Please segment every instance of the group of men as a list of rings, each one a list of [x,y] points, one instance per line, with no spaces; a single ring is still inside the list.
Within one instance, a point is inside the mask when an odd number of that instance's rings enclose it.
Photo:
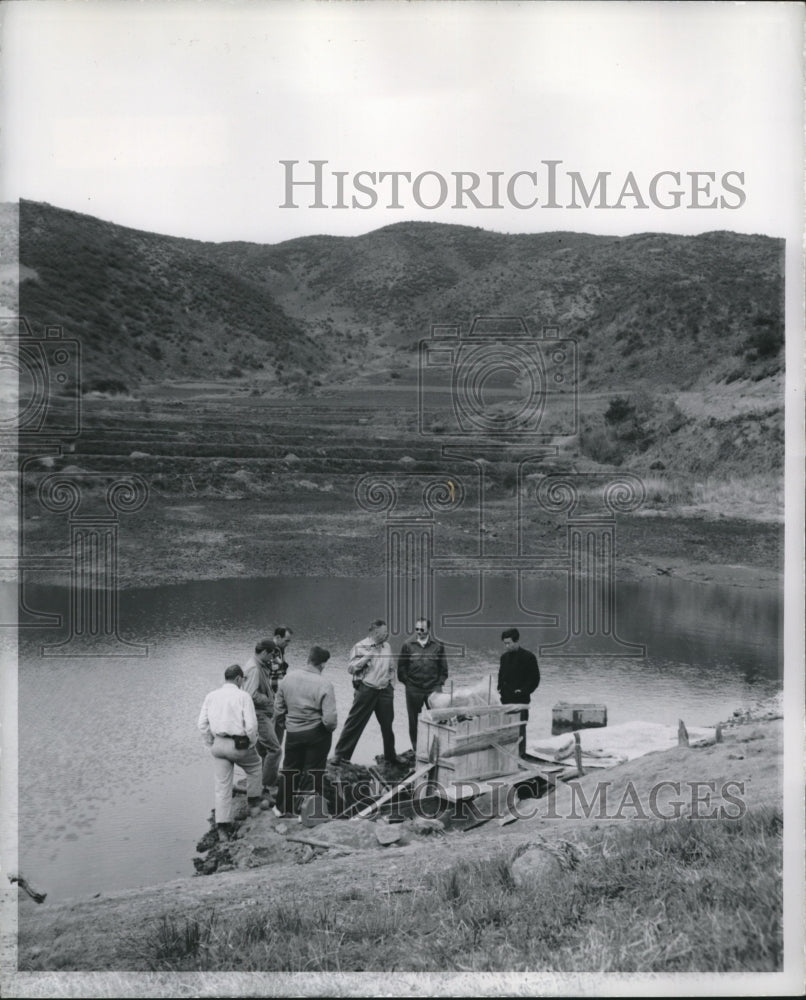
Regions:
[[[275,629],[273,638],[260,640],[244,669],[236,664],[226,668],[224,685],[206,696],[197,724],[213,755],[215,776],[215,815],[220,838],[231,836],[233,768],[236,763],[246,772],[249,814],[272,808],[277,816],[293,815],[300,774],[311,775],[314,792],[321,795],[324,771],[337,723],[336,702],[332,684],[321,676],[331,653],[316,644],[310,649],[306,665],[290,671],[284,654],[294,632],[284,624]],[[394,731],[394,677],[404,686],[413,759],[417,745],[418,717],[432,694],[441,691],[449,675],[444,645],[432,635],[430,619],[418,618],[413,635],[404,642],[396,658],[388,641],[389,630],[384,620],[371,621],[367,635],[352,647],[347,664],[354,688],[353,701],[334,752],[334,765],[349,761],[372,715],[376,716],[380,727],[385,762],[395,767],[409,765],[412,760],[396,755]],[[502,704],[528,704],[541,679],[535,654],[519,646],[519,630],[509,627],[501,635],[504,648],[499,667],[497,688]],[[523,756],[528,709],[523,710],[519,752]]]

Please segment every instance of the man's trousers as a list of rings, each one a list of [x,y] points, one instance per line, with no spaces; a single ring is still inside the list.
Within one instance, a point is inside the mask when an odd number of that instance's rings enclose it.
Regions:
[[[236,763],[245,771],[247,779],[247,794],[249,798],[260,797],[262,788],[261,775],[261,760],[254,746],[243,750],[237,750],[231,737],[216,736],[211,749],[214,765],[215,811],[216,823],[231,823],[233,778],[233,768]]]
[[[378,720],[381,729],[384,756],[387,762],[396,764],[395,740],[393,731],[394,709],[394,688],[390,685],[382,689],[373,688],[360,681],[355,691],[352,705],[334,753],[335,757],[349,761],[369,719],[374,713]]]
[[[332,731],[321,724],[314,728],[300,731],[287,730],[283,765],[280,774],[277,803],[280,810],[287,813],[294,813],[294,793],[303,789],[303,775],[311,775],[313,792],[321,796],[324,794],[323,779],[328,755],[332,742]]]
[[[272,788],[277,785],[279,768],[282,756],[282,750],[276,734],[272,717],[263,713],[257,712],[258,730],[257,750],[263,762],[262,773],[262,783],[264,787]]]
[[[406,686],[406,704],[408,716],[409,732],[412,748],[416,753],[417,747],[418,723],[418,717],[431,692],[425,692]]]

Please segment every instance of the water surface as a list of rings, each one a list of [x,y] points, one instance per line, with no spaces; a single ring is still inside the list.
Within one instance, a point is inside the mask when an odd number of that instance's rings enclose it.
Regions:
[[[292,667],[301,663],[314,641],[332,650],[326,673],[335,685],[340,722],[345,718],[353,695],[346,666],[350,645],[365,634],[368,621],[384,614],[384,580],[286,579],[198,582],[121,593],[121,635],[149,647],[148,657],[41,657],[40,646],[64,638],[57,629],[20,631],[19,702],[20,870],[52,900],[150,884],[193,873],[191,860],[212,806],[212,767],[195,725],[204,694],[221,683],[224,667],[247,659],[256,641],[282,622],[295,630],[287,656]],[[643,719],[671,724],[708,725],[777,688],[780,676],[780,599],[774,593],[664,579],[619,586],[618,628],[622,639],[646,645],[646,657],[565,659],[546,654],[540,656],[542,681],[531,712],[529,731],[535,737],[550,733],[552,704],[561,700],[605,703],[612,723]],[[494,577],[486,581],[478,616],[460,626],[438,627],[439,636],[454,646],[449,668],[455,685],[482,681],[498,670],[501,623],[513,621],[513,581]],[[438,617],[466,612],[480,603],[476,580],[457,577],[439,580],[435,593]],[[525,580],[522,597],[525,608],[562,615],[566,595],[559,581]],[[31,587],[30,606],[66,613],[66,591]],[[370,763],[381,748],[377,724],[372,719],[356,751],[355,762]],[[522,644],[533,650],[560,639],[557,628],[522,627]],[[409,748],[404,696],[397,690],[395,727],[399,752]]]

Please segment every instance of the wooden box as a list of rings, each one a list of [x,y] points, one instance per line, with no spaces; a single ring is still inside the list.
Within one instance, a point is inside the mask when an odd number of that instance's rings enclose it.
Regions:
[[[518,743],[521,725],[520,712],[526,705],[447,707],[424,712],[419,717],[416,753],[418,769],[431,760],[435,765],[430,775],[431,780],[446,786],[455,781],[468,780],[482,780],[511,773],[518,768]]]
[[[578,703],[558,702],[552,708],[552,736],[572,731],[591,728],[607,727],[607,709],[605,705],[588,703]]]

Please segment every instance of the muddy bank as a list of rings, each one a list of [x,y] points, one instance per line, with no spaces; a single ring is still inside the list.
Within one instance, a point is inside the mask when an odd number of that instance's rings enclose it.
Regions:
[[[152,493],[144,510],[123,520],[119,532],[118,580],[122,588],[157,586],[199,580],[260,578],[267,576],[305,577],[377,577],[385,572],[385,524],[383,516],[362,511],[342,495],[306,494],[303,499],[282,494],[267,500],[189,496],[186,500]],[[624,581],[670,576],[693,581],[772,590],[781,587],[783,563],[783,525],[774,522],[741,520],[700,514],[683,516],[666,510],[663,515],[625,515],[618,517],[616,573]],[[502,556],[519,549],[511,499],[490,500],[485,508],[484,548]],[[445,517],[435,523],[435,552],[469,556],[479,551],[478,525]],[[565,542],[565,521],[531,514],[523,529],[524,553],[560,553]],[[25,520],[24,537],[26,551],[33,555],[66,552],[63,520],[52,516]],[[66,584],[67,575],[37,570],[36,581]]]

